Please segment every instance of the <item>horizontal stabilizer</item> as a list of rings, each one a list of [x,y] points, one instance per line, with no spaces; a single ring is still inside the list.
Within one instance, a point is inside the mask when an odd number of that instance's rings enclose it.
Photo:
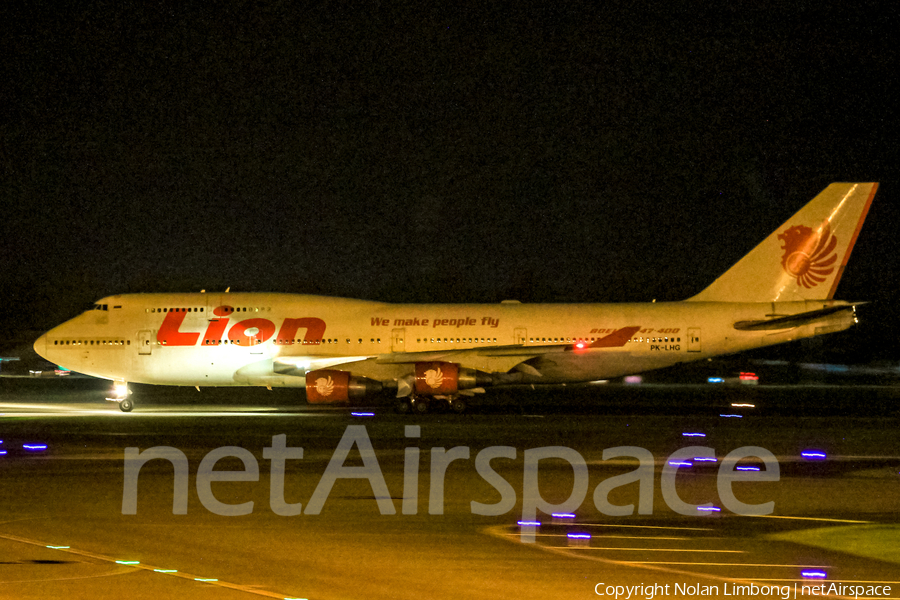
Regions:
[[[806,325],[820,320],[828,316],[844,311],[853,311],[855,306],[865,303],[858,303],[831,307],[772,319],[739,321],[734,324],[734,329],[744,331],[783,330]]]

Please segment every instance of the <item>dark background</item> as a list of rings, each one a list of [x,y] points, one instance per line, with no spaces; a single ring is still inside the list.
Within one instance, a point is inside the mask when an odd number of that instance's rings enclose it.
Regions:
[[[874,303],[860,309],[861,327],[799,346],[804,355],[846,363],[899,359],[897,318],[896,93],[898,9],[894,3],[771,2],[687,3],[532,3],[144,2],[114,1],[62,8],[11,2],[0,6],[0,336],[19,342],[72,316],[94,300],[113,293],[225,289],[311,293],[401,302],[496,302],[509,297],[532,303],[680,300],[700,291],[833,180],[882,182],[836,297]]]

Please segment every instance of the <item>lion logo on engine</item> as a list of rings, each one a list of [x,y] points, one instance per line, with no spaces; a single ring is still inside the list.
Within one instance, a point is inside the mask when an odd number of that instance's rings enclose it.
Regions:
[[[439,366],[437,369],[430,369],[425,372],[425,378],[426,384],[433,389],[437,389],[441,387],[444,379],[443,374]]]
[[[834,265],[837,260],[835,249],[837,244],[837,238],[831,233],[829,224],[825,222],[817,232],[808,227],[799,225],[791,227],[777,236],[783,243],[782,249],[784,253],[782,259],[782,266],[787,273],[796,278],[798,284],[806,288],[812,288],[825,281],[827,277],[834,271]]]
[[[334,384],[332,378],[329,376],[326,378],[323,377],[316,380],[316,392],[322,397],[328,397],[333,393],[334,389]]]

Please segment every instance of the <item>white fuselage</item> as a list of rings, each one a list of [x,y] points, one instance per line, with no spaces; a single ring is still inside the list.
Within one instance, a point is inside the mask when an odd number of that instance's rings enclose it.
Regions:
[[[201,294],[135,294],[106,297],[92,309],[47,332],[34,345],[40,355],[74,371],[112,380],[165,385],[214,386],[254,385],[304,387],[306,372],[322,368],[342,369],[359,376],[389,383],[409,375],[415,362],[439,359],[488,373],[504,373],[518,368],[524,383],[580,382],[615,377],[845,329],[855,321],[851,310],[841,311],[804,324],[773,330],[738,330],[735,324],[847,305],[833,300],[776,303],[686,302],[627,304],[394,304],[306,295],[258,293]],[[608,347],[595,342],[625,329],[627,339]]]

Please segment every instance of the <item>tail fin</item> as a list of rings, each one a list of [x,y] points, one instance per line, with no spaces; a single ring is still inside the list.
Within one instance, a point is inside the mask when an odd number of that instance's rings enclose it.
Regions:
[[[736,264],[690,301],[743,302],[765,302],[832,299],[878,186],[878,183],[833,183],[824,190]]]

